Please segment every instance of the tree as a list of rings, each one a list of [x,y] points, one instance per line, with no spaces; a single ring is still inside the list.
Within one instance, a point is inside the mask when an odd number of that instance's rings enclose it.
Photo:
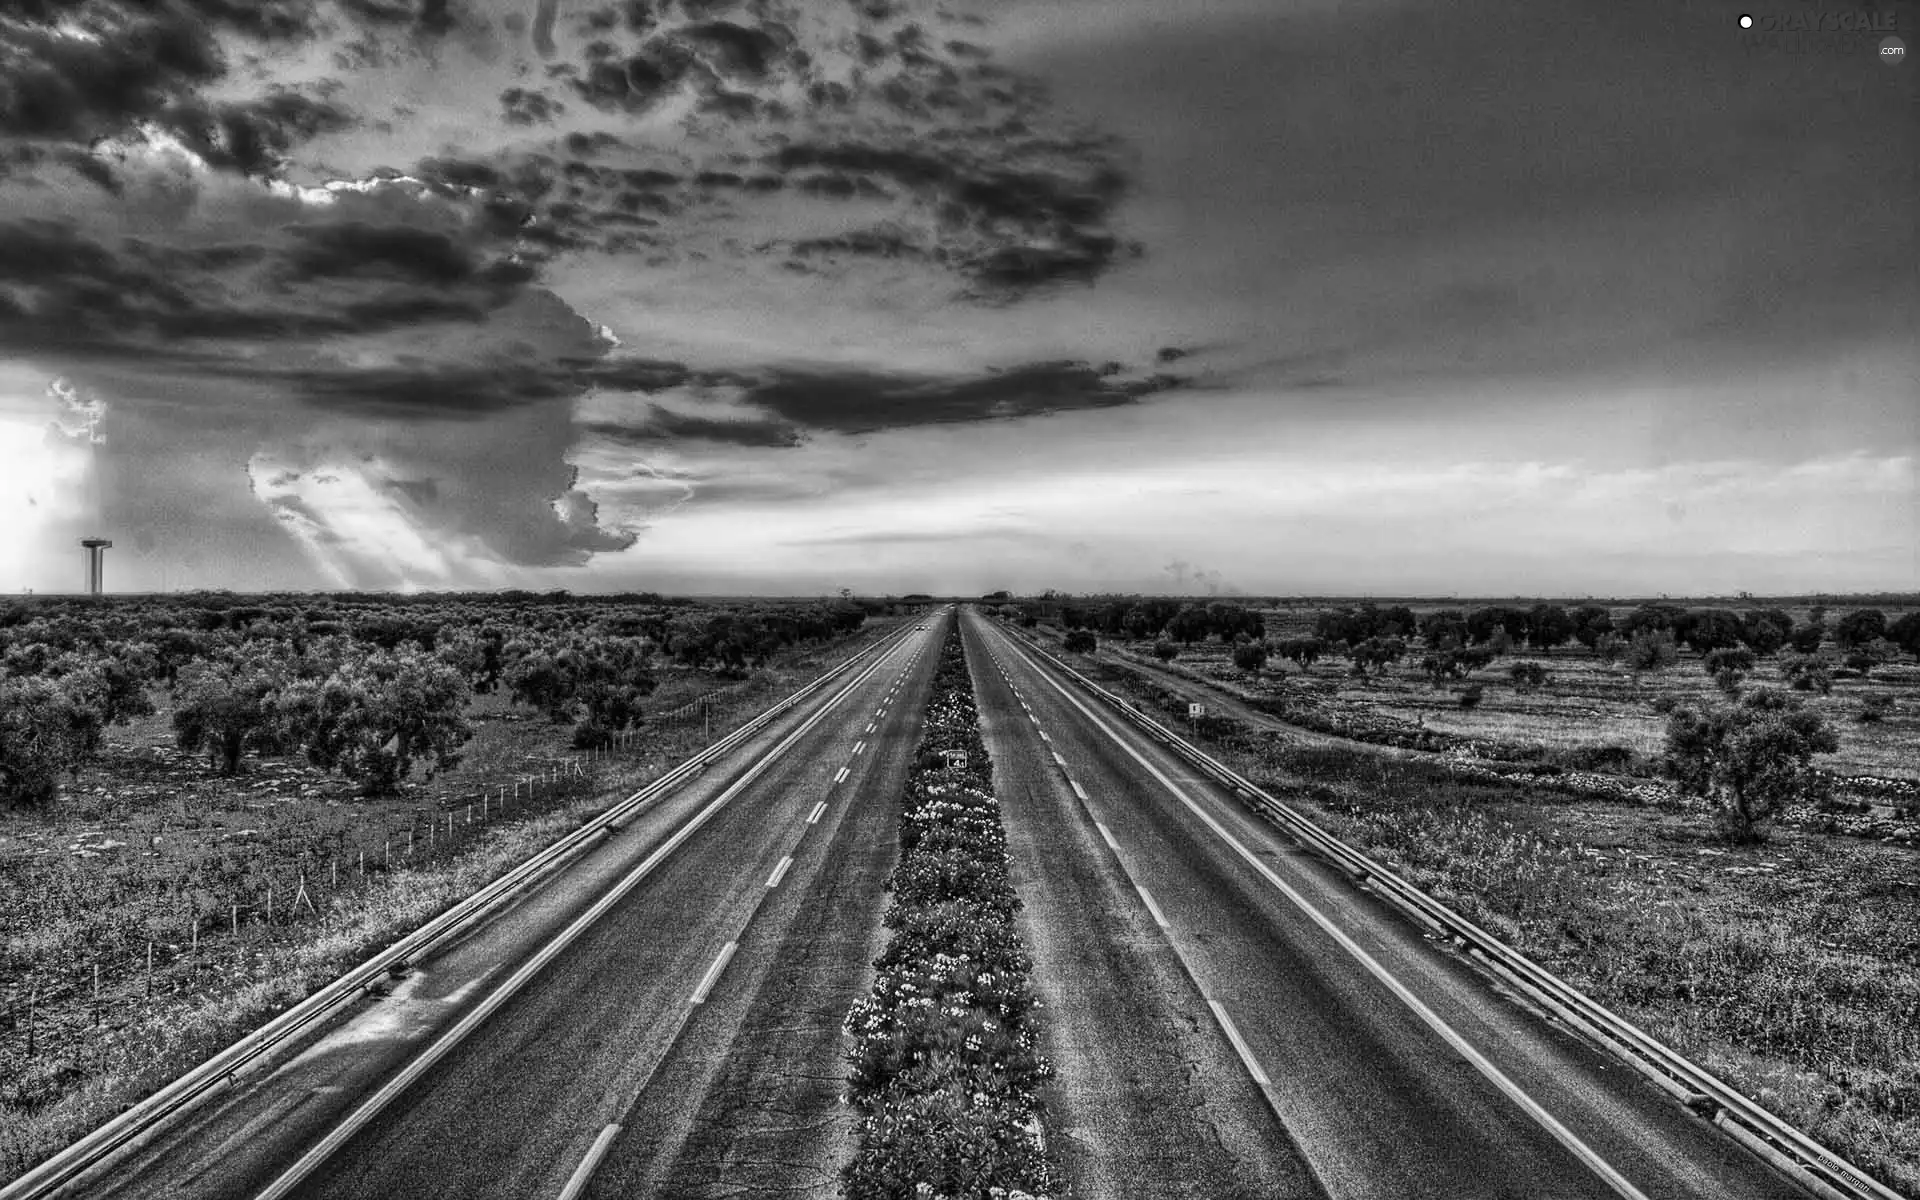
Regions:
[[[391,794],[419,762],[427,765],[428,777],[459,761],[458,749],[474,735],[463,710],[470,690],[458,671],[427,653],[404,646],[395,650],[381,650],[341,665],[323,681],[302,680],[288,686],[279,703],[283,718],[305,747],[309,762],[358,781],[367,795]]]
[[[1097,647],[1097,640],[1095,635],[1090,631],[1082,629],[1069,632],[1064,639],[1064,647],[1067,652],[1072,653],[1090,654],[1094,652]]]
[[[1756,661],[1754,652],[1741,646],[1711,650],[1704,658],[1703,665],[1706,674],[1715,680],[1721,690],[1730,694],[1737,692],[1741,680],[1754,669]]]
[[[1443,609],[1427,614],[1419,623],[1419,634],[1430,649],[1442,651],[1456,649],[1468,643],[1468,632],[1465,618],[1460,609]]]
[[[1554,647],[1563,644],[1572,639],[1577,627],[1570,614],[1561,606],[1542,603],[1534,606],[1527,614],[1526,640],[1530,646],[1549,654]]]
[[[1685,614],[1685,610],[1669,604],[1644,604],[1637,607],[1616,625],[1617,631],[1630,639],[1636,634],[1643,631],[1672,631]]]
[[[1920,659],[1920,609],[1903,615],[1888,626],[1886,636],[1889,641],[1911,656]]]
[[[1234,665],[1245,671],[1257,675],[1269,657],[1269,648],[1264,640],[1249,640],[1235,644],[1232,654]]]
[[[243,752],[250,747],[258,750],[277,744],[279,714],[273,701],[292,676],[292,665],[278,643],[255,643],[224,648],[208,660],[187,665],[180,672],[172,723],[180,749],[191,752],[206,748],[224,775],[236,775]]]
[[[1177,658],[1180,652],[1179,648],[1169,641],[1161,640],[1156,642],[1153,648],[1154,656],[1164,662],[1169,662]]]
[[[1682,792],[1705,799],[1716,807],[1723,833],[1733,842],[1755,841],[1765,837],[1765,825],[1790,802],[1819,795],[1819,776],[1809,768],[1813,754],[1837,751],[1839,739],[1824,719],[1785,693],[1765,688],[1755,690],[1740,701],[1699,710],[1689,707],[1675,708],[1668,721],[1664,767]]]
[[[1697,653],[1706,654],[1718,649],[1731,648],[1741,644],[1745,625],[1736,613],[1723,609],[1703,609],[1687,612],[1675,621],[1673,628],[1675,639]]]
[[[1757,655],[1766,656],[1776,653],[1787,641],[1793,629],[1792,616],[1777,608],[1748,610],[1742,617],[1743,627],[1742,639]]]
[[[1602,663],[1610,665],[1619,661],[1625,654],[1629,645],[1628,640],[1615,633],[1609,632],[1598,636],[1592,645],[1593,653]]]
[[[1888,630],[1886,618],[1881,609],[1855,609],[1839,619],[1834,630],[1836,643],[1844,650],[1867,645],[1877,638],[1884,637]]]
[[[1678,661],[1678,653],[1673,636],[1669,632],[1644,627],[1631,636],[1623,657],[1629,668],[1636,673],[1649,670],[1665,669]]]
[[[1365,676],[1370,669],[1378,670],[1393,662],[1399,661],[1405,654],[1405,642],[1399,638],[1370,637],[1350,650],[1349,654],[1355,675]]]
[[[1278,643],[1277,648],[1278,652],[1304,669],[1310,666],[1320,658],[1327,646],[1319,637],[1300,638],[1286,639]]]
[[[88,719],[67,690],[54,680],[37,677],[13,678],[0,678],[0,799],[13,806],[34,808],[46,806],[57,796],[60,774],[77,771],[88,752]]]
[[[1894,711],[1895,697],[1888,693],[1871,693],[1862,696],[1859,710],[1854,718],[1858,724],[1880,724]]]
[[[1793,650],[1801,654],[1812,654],[1818,651],[1825,637],[1826,631],[1822,621],[1815,620],[1796,627],[1788,637],[1788,643]]]
[[[1594,650],[1600,638],[1613,632],[1614,626],[1609,609],[1598,605],[1584,605],[1574,609],[1570,615],[1574,624],[1573,639],[1589,650]]]

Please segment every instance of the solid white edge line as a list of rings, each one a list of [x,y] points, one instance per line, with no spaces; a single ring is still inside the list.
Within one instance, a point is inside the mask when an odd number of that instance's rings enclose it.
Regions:
[[[602,1129],[560,1193],[558,1200],[575,1200],[584,1193],[587,1184],[609,1149],[614,1138],[623,1128],[618,1124],[609,1124]]]
[[[823,801],[817,803],[807,819],[807,824],[815,824],[826,809],[827,804]]]
[[[1218,1001],[1208,998],[1207,1002],[1231,1043],[1256,1083],[1263,1088],[1270,1086],[1270,1081],[1255,1058],[1224,1008]]]
[[[838,770],[832,782],[837,783],[843,782],[848,776],[848,768],[844,766]]]
[[[1107,827],[1102,823],[1096,821],[1095,825],[1101,836],[1112,851],[1118,852],[1120,848]]]
[[[783,857],[769,878],[766,885],[768,889],[776,888],[792,865],[794,861],[792,855]]]
[[[1289,885],[1153,764],[1123,740],[1106,723],[1044,671],[1039,676],[1158,781],[1391,992],[1442,1039],[1564,1147],[1619,1194],[1629,1200],[1649,1200],[1645,1195],[1507,1076],[1298,891]]]
[[[724,946],[701,980],[695,991],[690,998],[690,1004],[700,1004],[704,1002],[727,964],[737,949],[737,941],[729,941]]]

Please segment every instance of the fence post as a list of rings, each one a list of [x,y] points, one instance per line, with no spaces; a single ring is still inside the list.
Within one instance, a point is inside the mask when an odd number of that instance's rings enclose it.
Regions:
[[[146,966],[146,995],[151,998],[153,991],[153,975],[154,941],[150,938],[147,945]]]
[[[267,924],[271,924],[273,912],[274,890],[273,885],[270,880],[267,891],[265,914],[265,920]]]
[[[30,990],[27,1017],[27,1057],[33,1057],[35,1050],[35,1020],[37,1007],[38,987],[38,978],[37,973],[30,975]]]
[[[191,952],[197,959],[199,931],[198,926],[199,919],[196,911],[193,917],[191,939]]]
[[[99,966],[97,961],[92,964],[92,1014],[93,1024],[98,1025],[100,1021],[99,1004],[100,999]]]

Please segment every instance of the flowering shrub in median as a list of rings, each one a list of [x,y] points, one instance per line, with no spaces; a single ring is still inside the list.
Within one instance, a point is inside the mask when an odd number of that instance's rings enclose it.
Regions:
[[[1012,1200],[1053,1195],[1059,1186],[1038,1137],[1039,1088],[1054,1071],[1037,1049],[1030,958],[1013,923],[1021,903],[1011,887],[1007,849],[966,665],[957,634],[951,634],[941,653],[923,735],[908,782],[900,831],[900,859],[887,884],[892,898],[882,920],[891,933],[869,995],[855,1004],[844,1025],[856,1042],[850,1054],[849,1100],[862,1114],[858,1148],[842,1179],[848,1200]],[[966,767],[949,767],[941,752],[965,751]]]

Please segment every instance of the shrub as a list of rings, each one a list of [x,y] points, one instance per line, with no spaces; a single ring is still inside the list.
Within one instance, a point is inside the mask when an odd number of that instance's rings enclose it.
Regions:
[[[1170,641],[1160,640],[1155,643],[1152,651],[1155,657],[1164,662],[1169,662],[1177,658],[1180,652],[1178,647]]]
[[[1085,629],[1078,629],[1068,633],[1064,640],[1064,648],[1067,652],[1086,654],[1094,652],[1097,647],[1097,640],[1095,634]]]
[[[1887,693],[1873,693],[1861,697],[1859,710],[1855,717],[1856,722],[1862,724],[1880,724],[1894,711],[1895,697]]]
[[[1632,635],[1623,657],[1629,668],[1636,672],[1663,669],[1671,666],[1678,660],[1678,650],[1673,636],[1665,630],[1642,629]]]
[[[1598,635],[1593,643],[1593,651],[1600,662],[1609,665],[1618,662],[1625,654],[1629,644],[1627,639],[1615,633],[1609,632]]]
[[[1468,685],[1460,690],[1457,695],[1458,706],[1464,709],[1471,709],[1478,706],[1483,699],[1484,691],[1484,685],[1476,683]]]
[[[1668,720],[1664,766],[1681,792],[1707,799],[1715,808],[1722,831],[1731,841],[1744,842],[1763,839],[1766,824],[1791,801],[1818,799],[1822,778],[1808,766],[1813,755],[1838,750],[1838,738],[1822,718],[1782,691],[1759,688],[1739,702],[1697,710],[1690,707],[1677,708]]]
[[[1830,694],[1834,680],[1831,664],[1817,655],[1792,655],[1782,661],[1782,671],[1792,689],[1798,691],[1818,691],[1822,694]]]
[[[1549,673],[1542,664],[1534,662],[1518,662],[1509,667],[1509,676],[1516,687],[1525,690],[1532,690],[1545,685],[1549,679]]]
[[[1266,643],[1261,640],[1251,640],[1234,645],[1232,656],[1235,666],[1245,671],[1256,674],[1261,670],[1267,660],[1269,651]]]
[[[1715,680],[1721,690],[1730,694],[1737,691],[1740,681],[1754,669],[1756,659],[1753,651],[1743,648],[1720,648],[1708,652],[1703,659],[1703,667],[1706,673]]]

